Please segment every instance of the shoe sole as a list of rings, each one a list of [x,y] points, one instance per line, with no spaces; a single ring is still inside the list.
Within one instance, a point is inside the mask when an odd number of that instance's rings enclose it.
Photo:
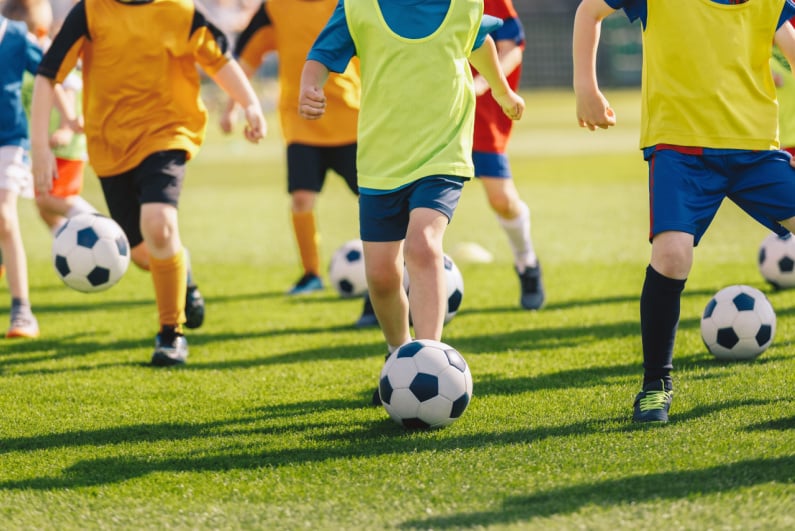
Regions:
[[[151,365],[160,367],[180,365],[184,365],[187,361],[183,359],[175,359],[163,354],[158,353],[154,353],[151,360]]]
[[[16,330],[8,331],[5,336],[7,338],[22,338],[33,339],[39,337],[39,332],[32,333]]]

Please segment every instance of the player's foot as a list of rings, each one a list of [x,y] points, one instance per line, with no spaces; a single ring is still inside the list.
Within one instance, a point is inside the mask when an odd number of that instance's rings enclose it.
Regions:
[[[634,406],[633,421],[638,422],[668,422],[668,414],[673,397],[673,393],[672,389],[665,389],[664,381],[660,380],[645,384],[642,391],[635,397]]]
[[[39,336],[39,327],[35,317],[28,307],[22,310],[18,309],[12,310],[10,321],[10,326],[6,334],[6,338],[35,338]]]
[[[322,290],[324,288],[322,280],[319,276],[313,273],[305,273],[288,292],[289,295],[296,295],[309,293]]]
[[[203,324],[205,313],[205,302],[196,285],[188,286],[186,294],[185,311],[186,318],[185,327],[192,329],[198,328]]]
[[[543,306],[545,299],[545,293],[542,280],[542,272],[540,262],[533,267],[526,267],[523,272],[516,271],[520,279],[521,292],[520,303],[523,308],[529,310],[538,310]]]
[[[188,347],[186,338],[181,334],[177,333],[173,334],[173,338],[170,342],[162,340],[161,333],[157,333],[155,340],[155,348],[151,360],[151,364],[155,366],[171,366],[185,363],[188,356]]]
[[[364,300],[364,304],[361,316],[359,317],[354,326],[358,328],[372,327],[380,325],[379,324],[376,316],[369,296],[365,295]]]

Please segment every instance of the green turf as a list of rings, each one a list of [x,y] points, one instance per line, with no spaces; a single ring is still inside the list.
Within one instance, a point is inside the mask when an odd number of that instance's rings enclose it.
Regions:
[[[476,242],[496,255],[492,264],[459,264],[467,283],[462,309],[445,330],[444,340],[458,348],[471,364],[475,398],[461,420],[439,431],[406,433],[380,409],[367,406],[386,348],[378,330],[353,330],[361,302],[340,299],[331,291],[297,299],[282,295],[300,273],[289,222],[281,143],[273,116],[271,135],[261,146],[251,147],[238,137],[222,139],[213,128],[204,150],[190,166],[181,210],[182,233],[208,304],[206,326],[188,334],[191,350],[188,366],[166,370],[147,367],[157,323],[150,277],[133,268],[111,291],[86,296],[63,287],[49,264],[49,237],[27,201],[20,205],[31,275],[31,296],[42,330],[41,340],[0,342],[0,529],[379,529],[383,528],[598,529],[792,529],[795,525],[795,403],[793,353],[795,292],[771,292],[756,269],[757,247],[767,232],[727,203],[696,253],[696,264],[683,297],[671,423],[662,427],[631,424],[631,402],[641,381],[638,297],[648,256],[645,166],[637,149],[638,99],[635,93],[609,93],[620,123],[617,129],[591,133],[578,129],[570,93],[527,93],[528,110],[510,146],[517,184],[533,211],[533,234],[545,270],[548,301],[542,312],[522,312],[508,247],[477,183],[469,184],[446,238],[448,249],[461,242]],[[741,282],[766,290],[779,316],[775,344],[754,362],[718,363],[706,352],[699,335],[699,315],[711,295],[721,287]],[[356,204],[339,178],[328,181],[319,206],[325,260],[341,242],[357,236]],[[101,205],[96,179],[88,178],[86,196]],[[0,319],[7,319],[8,295],[0,297]]]

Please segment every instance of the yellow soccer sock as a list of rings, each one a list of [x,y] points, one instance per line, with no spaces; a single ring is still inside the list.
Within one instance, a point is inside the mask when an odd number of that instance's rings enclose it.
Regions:
[[[185,301],[187,288],[186,275],[186,266],[184,252],[181,248],[176,255],[166,259],[160,259],[150,256],[150,269],[155,291],[155,295],[159,316],[160,326],[174,326],[178,333],[182,333],[181,325],[185,322]]]
[[[319,234],[317,230],[315,215],[313,211],[307,212],[292,212],[292,220],[294,231],[300,254],[303,268],[305,272],[319,275],[320,260],[319,255]]]

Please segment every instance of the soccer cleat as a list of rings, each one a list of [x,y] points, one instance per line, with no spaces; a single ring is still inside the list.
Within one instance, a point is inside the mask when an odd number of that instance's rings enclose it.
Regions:
[[[185,327],[192,329],[198,328],[203,324],[205,313],[205,302],[196,285],[187,287],[185,307],[185,314],[186,318]]]
[[[322,290],[324,288],[322,280],[319,276],[313,273],[305,273],[288,292],[289,295],[296,295],[309,293]]]
[[[188,347],[186,338],[181,334],[175,334],[171,343],[164,343],[161,338],[161,334],[157,333],[155,340],[155,348],[151,360],[151,364],[155,366],[171,366],[185,363],[188,356]]]
[[[34,315],[28,310],[26,311],[12,311],[10,322],[10,326],[6,334],[6,338],[35,338],[39,336],[39,329],[37,321]]]
[[[545,299],[545,293],[542,280],[542,272],[540,262],[533,267],[527,266],[522,273],[517,268],[517,273],[520,281],[521,291],[520,303],[523,308],[529,310],[538,310],[543,306]]]
[[[668,414],[673,397],[673,393],[672,389],[665,389],[664,382],[661,380],[645,384],[642,391],[635,397],[634,406],[633,421],[638,422],[668,422]]]
[[[361,315],[354,325],[355,327],[360,328],[379,326],[379,324],[376,316],[369,296],[365,295],[363,311]]]

